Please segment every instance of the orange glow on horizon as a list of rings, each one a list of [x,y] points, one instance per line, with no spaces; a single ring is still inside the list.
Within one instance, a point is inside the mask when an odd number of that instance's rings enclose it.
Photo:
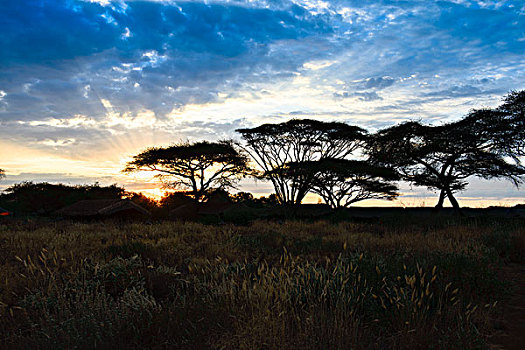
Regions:
[[[402,196],[397,199],[392,201],[371,199],[355,203],[350,207],[404,207],[408,208],[421,207],[434,207],[437,202],[437,197],[404,197]],[[516,205],[525,203],[525,199],[518,197],[513,198],[493,199],[488,200],[482,199],[457,197],[461,207],[480,208],[485,208],[493,206],[502,207],[512,207]],[[149,198],[158,201],[164,197],[168,193],[176,192],[176,190],[159,188],[137,188],[130,192],[140,193]],[[302,202],[304,204],[317,204],[324,203],[319,196],[309,193]],[[251,192],[255,198],[266,197],[272,193],[255,192]],[[450,203],[446,201],[443,207],[451,207]],[[244,192],[246,191],[237,191],[231,193]]]
[[[68,179],[75,179],[73,185],[82,180],[84,184],[93,183],[97,181],[104,185],[116,184],[131,192],[141,193],[150,198],[158,201],[167,193],[175,190],[163,188],[161,183],[154,177],[154,173],[147,171],[125,174],[121,172],[127,161],[131,160],[131,156],[143,150],[149,146],[168,144],[165,137],[155,137],[153,132],[135,136],[134,133],[123,135],[116,135],[106,142],[100,153],[94,152],[89,156],[85,153],[74,155],[57,150],[46,150],[35,148],[31,145],[21,145],[4,140],[0,140],[0,147],[3,151],[1,168],[6,171],[7,179],[0,180],[0,191],[8,186],[10,179],[18,179],[9,183],[26,181],[43,182],[51,182],[63,175],[62,183],[69,184]],[[412,192],[406,192],[395,201],[377,200],[367,200],[353,204],[354,207],[434,207],[437,201],[437,196],[430,195],[416,198]],[[464,196],[458,195],[459,204],[464,207],[481,208],[492,206],[510,207],[525,203],[525,199],[521,190],[510,197],[496,197],[484,198],[468,197],[468,191]],[[250,183],[242,184],[238,191],[249,192],[256,198],[270,195],[272,191],[271,185],[264,183],[256,184]],[[309,193],[302,203],[309,204],[320,203],[319,197]],[[45,175],[50,175],[49,181]],[[447,200],[445,206],[450,206]]]

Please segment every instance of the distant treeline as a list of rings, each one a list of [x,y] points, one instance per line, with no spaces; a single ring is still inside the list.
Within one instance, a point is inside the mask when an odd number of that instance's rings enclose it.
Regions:
[[[97,183],[90,185],[76,185],[41,183],[24,182],[7,188],[0,196],[0,207],[4,207],[18,215],[30,215],[53,216],[57,210],[83,200],[120,199],[128,199],[148,210],[156,217],[167,217],[173,209],[193,202],[191,195],[185,192],[167,192],[158,202],[140,193],[129,192],[115,184],[108,186],[102,186]],[[240,192],[236,194],[231,194],[223,190],[214,189],[206,196],[217,198],[226,203],[242,203],[252,208],[266,208],[279,205],[275,194],[267,197],[254,198],[252,194],[247,192]]]
[[[75,186],[63,184],[37,183],[29,182],[23,182],[7,188],[0,197],[0,206],[18,214],[34,214],[47,215],[65,206],[70,205],[81,200],[92,199],[119,199],[129,194],[124,189],[116,185],[106,186],[101,186],[97,183],[90,185],[77,185]]]
[[[469,176],[486,179],[503,178],[518,186],[522,183],[525,172],[521,159],[525,154],[525,91],[512,91],[504,99],[498,108],[472,110],[461,120],[434,126],[411,121],[381,130],[372,134],[360,127],[338,122],[325,122],[306,119],[289,121],[277,124],[266,124],[253,128],[238,129],[244,142],[231,141],[182,143],[163,148],[152,147],[135,156],[123,172],[151,171],[169,187],[187,191],[196,203],[206,201],[210,189],[232,189],[241,177],[250,176],[273,183],[276,200],[282,205],[298,205],[308,193],[315,193],[333,208],[347,207],[356,202],[371,198],[392,200],[398,196],[396,182],[401,180],[440,192],[436,207],[442,208],[445,198],[459,211],[455,193],[467,188]]]
[[[131,194],[116,186],[102,187],[97,184],[78,186],[24,183],[9,187],[0,198],[0,204],[21,212],[48,213],[82,199],[108,199],[126,196],[144,206],[155,209],[162,208],[166,210],[191,198],[195,206],[207,201],[212,193],[234,189],[241,178],[250,177],[271,182],[275,193],[267,199],[257,200],[249,194],[242,194],[237,197],[228,195],[229,200],[244,200],[252,204],[269,203],[291,206],[300,204],[308,193],[315,193],[333,208],[345,208],[356,202],[371,198],[393,200],[399,195],[396,183],[401,180],[440,192],[436,208],[442,208],[446,198],[458,212],[460,207],[454,194],[467,188],[469,177],[509,180],[517,187],[523,183],[525,172],[522,159],[525,154],[525,91],[513,91],[503,98],[503,103],[496,108],[474,109],[460,120],[439,125],[425,125],[418,121],[410,121],[371,133],[361,127],[338,122],[325,122],[307,119],[295,119],[285,122],[235,130],[241,135],[242,141],[224,140],[216,142],[205,141],[180,143],[167,147],[152,147],[136,155],[122,172],[151,171],[167,186],[180,192],[168,195],[158,203],[138,194]],[[0,177],[5,175],[0,169]]]

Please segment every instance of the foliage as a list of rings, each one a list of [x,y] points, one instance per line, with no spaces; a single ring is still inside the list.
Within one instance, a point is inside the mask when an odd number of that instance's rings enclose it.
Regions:
[[[303,162],[329,158],[343,159],[357,151],[362,144],[366,134],[365,130],[359,127],[335,122],[330,123],[306,119],[300,120],[294,119],[287,122],[276,124],[264,124],[254,128],[237,130],[242,136],[246,144],[244,148],[261,170],[259,177],[271,181],[274,187],[277,198],[281,204],[299,204],[311,188],[310,178],[297,173],[297,176],[290,176],[286,169],[286,164],[292,162]]]
[[[426,186],[440,191],[440,197],[436,207],[442,207],[446,196],[454,207],[459,210],[459,204],[452,193],[465,189],[468,177],[475,176],[486,179],[495,178],[506,178],[510,180],[517,186],[522,182],[522,177],[525,173],[525,168],[517,164],[510,163],[495,146],[495,141],[496,136],[491,128],[487,127],[486,122],[480,122],[488,113],[484,111],[473,111],[469,116],[459,121],[437,126],[422,125],[418,122],[408,122],[379,131],[370,139],[367,149],[372,162],[381,165],[393,166],[405,180],[421,186]]]
[[[324,202],[328,204],[333,208],[345,208],[356,202],[368,199],[383,199],[392,200],[397,197],[397,186],[388,181],[398,180],[397,174],[392,170],[384,167],[372,165],[364,161],[340,159],[323,159],[316,161],[300,162],[290,163],[286,165],[287,170],[292,177],[296,176],[300,173],[302,177],[306,177],[310,178],[312,192],[317,194],[323,198]]]
[[[209,142],[203,141],[195,143],[183,143],[163,148],[152,147],[134,157],[133,161],[129,162],[123,172],[134,172],[143,170],[156,172],[158,177],[164,180],[167,186],[177,189],[187,189],[196,202],[205,198],[208,191],[214,188],[227,189],[235,186],[236,181],[249,170],[247,157],[236,149],[230,141]]]
[[[115,184],[108,186],[101,186],[97,183],[90,185],[74,185],[26,182],[23,182],[7,188],[0,198],[0,203],[11,210],[20,213],[49,214],[65,206],[70,205],[80,200],[95,199],[120,199],[126,194],[125,190]]]
[[[232,201],[235,203],[241,203],[251,207],[255,207],[259,208],[266,207],[274,207],[279,205],[279,202],[275,194],[271,194],[268,196],[263,196],[256,198],[249,192],[239,192],[231,196]]]
[[[137,193],[138,192],[130,192],[126,194],[126,198],[146,208],[153,208],[157,206],[157,202],[149,197],[145,195],[141,192]]]
[[[251,203],[255,201],[255,198],[252,193],[248,192],[239,192],[231,196],[233,202],[238,203]]]
[[[156,200],[152,199],[141,193],[131,192],[126,194],[126,197],[130,200],[136,204],[137,204],[150,212],[154,216],[159,216],[160,214],[160,209],[159,204]]]
[[[520,163],[519,157],[525,156],[525,90],[521,91],[512,91],[504,98],[503,103],[498,108],[491,110],[493,117],[491,121],[492,127],[497,129],[498,141],[497,146],[503,150],[504,154],[512,158]]]
[[[193,203],[193,199],[189,193],[184,191],[179,191],[175,192],[167,192],[159,201],[158,205],[164,210],[168,212],[178,207],[192,203]]]

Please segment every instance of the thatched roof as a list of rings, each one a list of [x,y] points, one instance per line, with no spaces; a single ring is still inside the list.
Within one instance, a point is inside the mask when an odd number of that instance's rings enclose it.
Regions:
[[[83,200],[61,209],[55,212],[59,215],[79,217],[102,216],[109,216],[124,212],[135,212],[138,214],[149,216],[150,215],[149,211],[129,200],[125,199],[105,199],[101,200]]]

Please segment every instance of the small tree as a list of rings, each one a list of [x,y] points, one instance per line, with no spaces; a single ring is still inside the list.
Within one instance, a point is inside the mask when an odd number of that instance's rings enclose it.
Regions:
[[[286,167],[286,163],[313,161],[328,158],[335,158],[342,159],[357,151],[362,144],[366,136],[366,131],[358,127],[336,122],[324,122],[306,119],[301,121],[295,119],[279,124],[266,124],[250,129],[241,129],[235,130],[240,133],[245,142],[244,148],[261,170],[258,177],[271,181],[274,187],[277,198],[281,204],[299,204],[311,188],[310,179],[301,175],[291,176]]]
[[[157,173],[157,177],[161,179],[168,187],[183,190],[187,190],[196,202],[203,200],[212,188],[226,189],[234,187],[239,178],[249,170],[247,157],[236,149],[230,141],[209,142],[204,141],[195,143],[183,143],[163,148],[152,147],[133,157],[133,161],[129,162],[123,172],[150,171]]]
[[[159,209],[159,202],[155,200],[148,197],[142,193],[133,192],[129,192],[126,194],[126,198],[148,210],[149,212],[156,216]]]
[[[166,192],[163,197],[159,201],[159,206],[167,211],[172,210],[183,205],[186,205],[194,202],[193,198],[185,191],[180,191],[176,192]]]
[[[496,134],[493,127],[483,119],[484,110],[474,111],[467,117],[457,122],[445,124],[441,126],[426,126],[416,122],[409,122],[382,130],[371,138],[367,149],[374,164],[394,166],[403,179],[416,185],[423,186],[441,191],[436,208],[442,208],[445,198],[448,198],[454,208],[459,211],[459,204],[454,196],[455,192],[465,189],[468,184],[466,179],[471,176],[475,176],[486,179],[495,178],[505,178],[511,180],[517,187],[522,181],[522,177],[525,173],[525,169],[519,165],[509,163],[496,145]]]
[[[398,195],[397,190],[397,186],[389,182],[400,179],[395,171],[381,166],[375,166],[363,161],[340,159],[321,159],[323,160],[288,164],[289,172],[295,176],[299,175],[311,178],[312,188],[312,192],[317,194],[323,198],[323,200],[333,208],[345,208],[356,202],[368,199],[381,199],[394,200]]]

